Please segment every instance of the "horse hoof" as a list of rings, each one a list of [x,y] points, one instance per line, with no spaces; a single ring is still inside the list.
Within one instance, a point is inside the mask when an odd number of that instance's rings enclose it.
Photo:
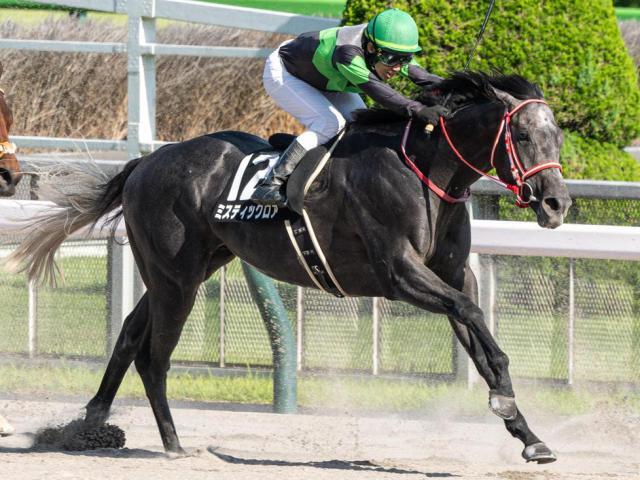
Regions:
[[[557,460],[555,455],[543,442],[539,442],[530,445],[525,448],[522,453],[522,457],[528,462],[536,462],[539,464],[544,464],[553,462]]]
[[[514,420],[517,416],[517,410],[515,398],[497,394],[491,393],[489,400],[489,409],[499,417],[505,420]]]
[[[165,453],[169,459],[177,459],[184,458],[190,455],[181,447],[174,447],[170,449],[165,449]]]

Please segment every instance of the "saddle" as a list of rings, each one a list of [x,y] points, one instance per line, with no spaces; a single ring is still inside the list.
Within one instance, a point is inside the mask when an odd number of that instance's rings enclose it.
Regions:
[[[337,140],[334,138],[324,145],[319,146],[307,153],[299,163],[287,180],[286,186],[287,208],[301,215],[308,181],[313,182],[312,176],[314,173],[319,174],[315,171],[320,167],[320,172],[325,165],[319,165],[323,161],[328,164],[331,160],[330,158],[325,158],[331,147]],[[284,133],[277,133],[268,138],[269,143],[276,149],[283,152],[297,137],[293,135]]]

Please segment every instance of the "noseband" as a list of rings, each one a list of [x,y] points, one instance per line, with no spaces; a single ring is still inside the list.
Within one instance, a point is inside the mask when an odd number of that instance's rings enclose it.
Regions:
[[[490,160],[491,167],[495,168],[495,160],[497,148],[504,130],[504,144],[510,164],[510,171],[515,183],[508,183],[495,176],[490,175],[476,167],[466,160],[455,147],[446,129],[444,119],[440,117],[440,126],[447,142],[460,161],[477,173],[501,185],[516,194],[516,205],[521,208],[527,208],[531,201],[535,199],[531,185],[527,183],[527,179],[544,170],[552,168],[556,168],[562,171],[562,166],[556,162],[550,162],[535,165],[529,169],[525,169],[519,157],[512,139],[511,128],[511,118],[525,106],[534,103],[548,104],[542,99],[530,99],[524,101],[511,111],[505,111],[493,144]],[[426,177],[408,157],[405,150],[406,142],[410,128],[411,120],[409,120],[403,136],[401,148],[405,161],[409,166],[429,188],[440,198],[449,203],[457,203],[466,201],[469,196],[467,191],[462,197],[456,198],[450,196]]]

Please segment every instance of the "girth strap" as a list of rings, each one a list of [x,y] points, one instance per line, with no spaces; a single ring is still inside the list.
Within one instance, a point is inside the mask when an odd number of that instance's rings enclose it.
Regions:
[[[291,221],[285,220],[285,227],[297,255],[299,261],[311,279],[318,288],[340,298],[348,296],[337,280],[327,261],[313,229],[312,223],[304,207],[304,197],[302,207],[302,216],[296,218]],[[336,139],[305,184],[303,197],[305,196],[311,185],[327,163],[338,143],[344,135],[344,129]]]

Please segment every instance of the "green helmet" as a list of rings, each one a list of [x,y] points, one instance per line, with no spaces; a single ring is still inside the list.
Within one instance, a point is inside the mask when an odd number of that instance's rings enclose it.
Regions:
[[[368,22],[366,30],[367,38],[374,43],[375,46],[384,50],[400,53],[414,53],[420,51],[418,29],[416,23],[409,14],[398,9],[393,8],[385,10],[374,17]]]

